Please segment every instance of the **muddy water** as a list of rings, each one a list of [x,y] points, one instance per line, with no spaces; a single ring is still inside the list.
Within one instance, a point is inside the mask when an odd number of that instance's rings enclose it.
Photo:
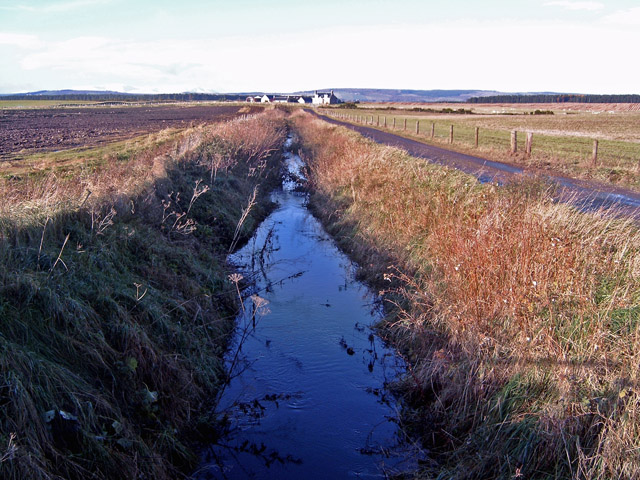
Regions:
[[[227,358],[234,376],[216,410],[229,416],[230,433],[205,452],[202,466],[194,478],[248,478],[301,479],[383,478],[385,473],[408,467],[410,454],[398,444],[397,407],[384,385],[396,377],[403,368],[401,360],[375,336],[370,327],[381,315],[377,298],[354,278],[354,266],[336,247],[331,239],[307,209],[305,195],[295,192],[295,182],[287,181],[273,199],[280,205],[263,223],[252,240],[230,260],[248,277],[254,277],[256,284],[244,305],[246,312],[239,319],[235,347]],[[288,155],[287,161],[290,171],[299,173],[301,162],[298,156]]]

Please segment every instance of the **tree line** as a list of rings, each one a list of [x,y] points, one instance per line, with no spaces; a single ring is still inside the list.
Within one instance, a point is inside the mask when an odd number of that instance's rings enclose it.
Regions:
[[[138,101],[151,102],[192,101],[206,101],[245,100],[246,96],[230,94],[214,94],[192,93],[164,94],[136,94],[114,93],[95,94],[87,93],[79,93],[77,94],[24,94],[6,95],[0,96],[1,100],[45,100],[66,101],[115,102],[134,102]]]
[[[468,103],[640,103],[640,95],[636,94],[611,95],[591,94],[535,94],[533,95],[498,95],[482,97],[472,97],[467,100]]]

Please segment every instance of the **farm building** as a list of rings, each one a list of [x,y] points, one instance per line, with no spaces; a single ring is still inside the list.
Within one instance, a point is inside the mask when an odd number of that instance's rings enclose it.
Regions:
[[[325,93],[323,93],[316,91],[314,96],[294,95],[273,95],[251,96],[246,98],[246,102],[251,103],[290,103],[307,104],[320,105],[341,103],[340,99],[334,95],[333,91]]]
[[[336,104],[341,103],[341,100],[336,96],[334,94],[333,89],[329,92],[321,92],[315,91],[315,94],[311,102],[315,105],[319,105]]]
[[[265,95],[259,100],[263,103],[289,103],[312,104],[312,97],[307,96],[295,95],[273,95],[269,96]],[[251,101],[248,98],[247,101]]]

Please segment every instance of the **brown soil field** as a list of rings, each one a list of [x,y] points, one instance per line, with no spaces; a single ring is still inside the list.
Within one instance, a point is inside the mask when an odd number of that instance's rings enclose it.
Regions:
[[[100,107],[74,108],[11,109],[0,111],[0,160],[37,152],[65,150],[71,148],[95,146],[173,127],[194,125],[232,118],[240,113],[251,113],[260,107],[221,106],[203,105],[192,106],[162,105],[161,106],[104,108]]]

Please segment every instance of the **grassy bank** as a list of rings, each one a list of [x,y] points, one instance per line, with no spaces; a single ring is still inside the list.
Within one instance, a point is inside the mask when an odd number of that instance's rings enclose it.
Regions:
[[[420,438],[434,460],[415,476],[429,478],[638,478],[640,468],[639,392],[636,384],[640,331],[640,233],[633,223],[582,214],[551,201],[551,186],[538,179],[522,179],[503,188],[480,184],[471,176],[409,157],[399,150],[374,144],[355,134],[300,113],[294,116],[310,171],[314,208],[337,239],[358,259],[370,281],[383,290],[390,309],[384,330],[406,356],[410,366],[401,387],[408,406],[404,413],[405,429]]]
[[[598,116],[590,112],[559,113],[554,115],[513,115],[447,114],[425,113],[395,110],[380,110],[360,108],[355,110],[343,109],[324,110],[333,114],[351,116],[345,120],[355,123],[364,123],[427,143],[494,160],[507,162],[545,171],[551,171],[571,177],[594,180],[635,189],[640,189],[640,132],[637,127],[640,116],[637,112],[599,112]],[[526,132],[533,132],[533,146],[531,155],[525,154]],[[518,152],[511,154],[511,133],[514,129],[518,132]],[[594,139],[598,139],[598,161],[594,164],[592,160]],[[476,128],[479,128],[478,147],[475,146]],[[454,142],[450,143],[451,125],[454,131]],[[419,133],[416,133],[416,125],[419,121]]]
[[[124,145],[119,155],[96,155],[97,162],[66,162],[63,170],[50,165],[0,178],[0,423],[0,477],[10,479],[177,478],[194,465],[193,439],[214,433],[206,414],[225,376],[221,359],[234,323],[236,304],[235,285],[229,281],[224,259],[231,246],[242,243],[269,209],[268,193],[279,176],[279,150],[286,132],[281,114],[273,111],[250,118],[150,136],[146,144]]]

